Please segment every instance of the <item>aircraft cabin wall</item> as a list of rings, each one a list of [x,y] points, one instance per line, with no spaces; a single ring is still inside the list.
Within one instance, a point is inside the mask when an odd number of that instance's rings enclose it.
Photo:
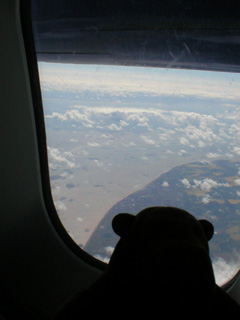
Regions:
[[[55,230],[49,218],[43,199],[37,141],[28,71],[20,22],[19,1],[15,0],[5,0],[0,2],[0,34],[1,48],[0,52],[1,70],[0,74],[1,92],[0,98],[1,112],[0,120],[1,144],[1,169],[0,190],[1,194],[0,237],[1,241],[0,248],[1,261],[0,266],[0,294],[1,300],[6,298],[6,304],[10,298],[27,308],[31,314],[30,319],[48,319],[67,296],[86,287],[100,274],[100,270],[90,266],[69,250]],[[14,313],[14,308],[10,304],[9,314]],[[10,291],[7,295],[6,289]],[[2,310],[0,305],[0,315]]]
[[[43,195],[42,189],[41,172],[34,111],[28,67],[20,21],[19,0],[2,0],[0,4],[0,39],[1,47],[0,52],[1,70],[0,74],[1,92],[0,98],[1,166],[0,192],[1,196],[0,233],[0,254],[1,258],[0,267],[0,298],[7,303],[0,307],[0,313],[8,314],[10,319],[14,319],[14,315],[18,314],[22,307],[27,309],[29,313],[29,319],[50,319],[60,304],[69,296],[85,288],[101,274],[101,270],[93,265],[86,262],[71,250],[62,239],[54,227],[48,214]],[[240,301],[240,283],[238,279],[229,289],[229,293],[235,300]],[[11,300],[14,306],[8,304]]]

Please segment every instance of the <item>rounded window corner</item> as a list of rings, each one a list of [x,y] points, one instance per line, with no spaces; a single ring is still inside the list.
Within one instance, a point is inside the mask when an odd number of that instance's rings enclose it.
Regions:
[[[52,196],[49,171],[49,167],[47,149],[47,140],[46,136],[44,116],[42,98],[36,52],[35,48],[32,24],[31,15],[31,0],[27,0],[25,1],[20,1],[20,11],[21,23],[28,69],[28,73],[30,81],[32,102],[33,102],[34,114],[38,147],[39,152],[40,170],[44,203],[49,217],[55,229],[63,241],[73,253],[86,263],[102,271],[106,269],[106,265],[103,261],[99,260],[88,253],[73,240],[64,227],[56,210]]]

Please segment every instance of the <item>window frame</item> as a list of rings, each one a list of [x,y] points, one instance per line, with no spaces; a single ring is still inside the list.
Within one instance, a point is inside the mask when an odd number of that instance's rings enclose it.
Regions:
[[[37,140],[38,144],[38,151],[40,166],[40,170],[42,186],[42,193],[44,201],[50,220],[58,234],[70,250],[81,259],[88,264],[103,271],[107,265],[103,262],[95,258],[82,249],[74,241],[70,236],[64,227],[59,217],[53,201],[50,182],[49,165],[48,160],[46,135],[44,115],[42,97],[39,77],[37,57],[35,48],[31,15],[31,8],[32,0],[20,0],[20,12],[22,32],[23,36],[30,82],[34,116],[35,120]]]
[[[31,15],[31,0],[20,0],[20,11],[22,30],[26,54],[31,88],[31,93],[33,104],[37,138],[38,144],[39,157],[41,174],[42,188],[42,192],[46,208],[50,219],[55,229],[63,241],[72,252],[86,263],[103,271],[106,269],[107,264],[95,258],[82,249],[74,241],[67,232],[62,223],[56,210],[52,196],[51,190],[47,146],[45,124],[41,90],[39,77],[37,57],[35,48],[32,24]],[[237,280],[240,275],[240,269],[235,276],[220,288],[226,291],[230,290]]]

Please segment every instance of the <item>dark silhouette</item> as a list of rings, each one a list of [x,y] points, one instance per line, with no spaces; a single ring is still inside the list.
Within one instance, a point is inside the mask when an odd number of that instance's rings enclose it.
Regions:
[[[96,283],[87,290],[69,299],[57,314],[55,320],[72,319],[80,319],[93,315],[104,316],[104,318],[148,316],[159,319],[179,319],[181,315],[185,319],[214,318],[226,316],[240,318],[240,306],[224,292],[221,288],[216,285],[209,252],[208,242],[214,234],[214,226],[206,220],[198,220],[186,211],[172,207],[152,207],[143,210],[135,216],[127,213],[122,213],[114,217],[112,223],[113,229],[120,237],[106,270]]]

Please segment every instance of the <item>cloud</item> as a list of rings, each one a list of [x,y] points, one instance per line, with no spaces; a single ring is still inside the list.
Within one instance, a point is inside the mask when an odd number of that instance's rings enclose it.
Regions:
[[[162,185],[164,187],[169,187],[169,183],[166,181],[164,181]]]
[[[120,125],[123,127],[129,126],[129,123],[125,122],[127,121],[121,120],[120,121]]]
[[[66,205],[60,200],[55,200],[54,202],[56,209],[58,212],[62,211],[66,211],[67,209]]]
[[[216,282],[219,286],[226,284],[229,281],[235,276],[239,269],[240,263],[240,254],[236,252],[233,252],[231,260],[227,261],[220,257],[213,260],[213,266]]]
[[[132,147],[136,146],[136,143],[132,141],[133,142],[129,142],[126,144],[123,145],[126,147]]]
[[[46,118],[52,119],[50,118],[55,118],[61,121],[65,121],[67,120],[67,116],[64,114],[63,114],[56,112],[52,112],[52,114],[50,115],[45,115],[45,119]]]
[[[191,186],[190,181],[189,183],[188,179],[184,178],[185,179],[180,180],[186,188],[190,188]]]
[[[101,138],[109,139],[113,139],[114,138],[113,135],[109,134],[110,135],[104,134],[103,135],[102,133]]]
[[[104,248],[104,251],[108,254],[112,254],[114,250],[114,247],[110,246],[108,246]]]
[[[52,190],[52,193],[53,197],[57,197],[61,192],[61,190],[60,186],[52,184],[54,185],[51,186]]]
[[[125,107],[121,106],[107,107],[102,106],[96,107],[87,107],[80,105],[74,105],[65,112],[61,113],[53,111],[51,115],[45,115],[49,119],[56,119],[63,122],[68,121],[73,121],[77,128],[76,122],[81,123],[84,127],[102,130],[108,129],[115,133],[124,129],[135,130],[139,127],[148,131],[160,131],[157,140],[163,144],[168,144],[173,140],[179,139],[180,145],[192,148],[195,147],[202,148],[226,142],[222,135],[223,129],[227,130],[228,126],[222,126],[222,124],[217,118],[210,115],[202,114],[194,112],[190,112],[166,110],[154,108],[145,108]],[[142,134],[148,137],[148,143],[146,138],[145,141],[146,143],[154,145],[156,142],[149,133],[149,135]],[[221,154],[209,152],[206,156],[210,159],[218,158]],[[236,153],[240,153],[240,149],[236,145],[233,150]],[[220,135],[220,129],[222,130]]]
[[[126,108],[124,111],[126,114],[126,121],[136,122],[138,127],[142,126],[143,127],[149,127],[149,117],[153,116],[155,114],[156,116],[156,113],[154,109],[145,110],[145,109],[135,109],[130,108],[129,111]]]
[[[234,180],[235,184],[240,185],[240,179],[236,179]]]
[[[203,204],[207,204],[211,201],[211,197],[208,195],[204,195],[206,196],[202,197],[202,200],[201,200]]]
[[[142,135],[139,137],[145,142],[150,145],[156,145],[157,144],[156,141],[146,136]]]
[[[199,188],[204,191],[209,192],[212,188],[216,188],[220,186],[227,187],[229,187],[229,184],[227,183],[219,183],[211,179],[207,178],[206,178],[202,180],[198,180],[194,179],[193,181],[194,183],[193,187],[196,188],[196,187]]]
[[[109,263],[110,257],[106,256],[103,256],[99,254],[95,254],[94,256],[93,254],[94,258],[97,258],[95,259],[99,260],[105,263]]]
[[[95,142],[87,142],[88,146],[93,147],[98,147],[101,145],[99,143]]]
[[[233,151],[239,155],[240,155],[240,147],[235,147],[234,146]]]
[[[165,131],[167,132],[159,134],[159,140],[163,142],[168,142],[170,140],[170,136],[171,134],[175,134],[176,133],[171,130],[166,131],[168,130]]]
[[[223,156],[217,153],[213,153],[211,152],[206,155],[208,157],[206,158],[213,159],[218,158]]]
[[[121,131],[122,129],[122,127],[120,127],[113,123],[114,124],[112,124],[106,127],[109,129],[115,131]]]
[[[180,155],[187,154],[186,150],[181,149],[178,153]]]
[[[202,180],[193,179],[193,183],[192,186],[188,179],[184,178],[185,179],[180,180],[185,187],[188,188],[199,188],[205,192],[207,192],[211,191],[212,188],[225,187],[229,187],[231,186],[227,183],[221,183],[208,178],[206,178]],[[203,203],[208,203],[210,200],[210,196],[206,195],[202,198]],[[240,180],[239,178],[239,182],[240,184]]]
[[[180,143],[184,145],[189,145],[189,140],[184,137],[181,137],[180,139]]]
[[[200,126],[200,124],[196,125],[189,124],[186,128],[181,128],[177,130],[183,132],[186,134],[186,139],[191,140],[199,141],[200,140],[203,142],[212,142],[216,143],[216,142],[221,140],[223,139],[219,138],[217,134],[213,132],[213,130],[209,128],[204,128],[203,130]]]
[[[76,167],[75,163],[71,161],[70,161],[65,157],[63,155],[68,156],[70,155],[66,152],[64,152],[62,155],[61,153],[57,148],[49,147],[47,147],[48,151],[48,155],[49,155],[50,162],[53,161],[59,163],[64,163],[70,168],[72,168]],[[52,164],[52,168],[54,168],[54,164]],[[72,159],[72,154],[71,157]],[[51,163],[50,164],[51,166]]]
[[[68,151],[65,151],[64,154],[65,155],[69,157],[73,158],[73,156],[72,152]]]
[[[198,146],[201,148],[205,147],[207,145],[201,140],[198,141]]]
[[[103,168],[104,166],[104,164],[98,160],[96,159],[95,158],[94,162],[97,166]]]
[[[64,113],[53,112],[51,113],[53,114],[44,116],[48,119],[56,118],[57,120],[61,121],[65,121],[69,120],[81,122],[85,127],[92,128],[94,124],[94,122],[88,118],[87,114],[86,109],[85,107],[82,107],[82,109],[84,113],[79,112],[79,110],[74,110],[76,109],[70,110],[68,110]]]

